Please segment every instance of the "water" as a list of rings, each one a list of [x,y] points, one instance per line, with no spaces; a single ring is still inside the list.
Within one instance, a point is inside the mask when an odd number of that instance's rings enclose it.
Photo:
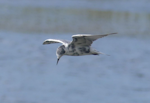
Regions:
[[[150,10],[149,6],[150,2],[145,0],[139,2],[133,1],[135,0],[129,1],[131,2],[125,0],[119,1],[109,2],[111,1],[83,1],[85,0],[79,1],[68,1],[62,2],[58,0],[49,2],[47,0],[43,1],[31,1],[28,0],[24,1],[20,1],[22,2],[17,1],[17,3],[13,2],[8,2],[4,1],[1,3],[0,10],[0,17],[1,15],[0,24],[0,30],[4,31],[8,31],[28,33],[42,33],[40,34],[46,33],[50,34],[73,33],[73,34],[80,33],[90,33],[97,34],[102,33],[117,32],[121,35],[149,35],[150,29]]]
[[[149,60],[150,52],[149,44],[149,40],[145,39],[126,37],[122,37],[110,36],[97,41],[93,45],[96,49],[100,51],[111,55],[111,56],[102,55],[98,56],[81,56],[77,57],[67,56],[63,56],[60,60],[59,64],[56,65],[56,59],[55,53],[56,49],[59,44],[51,45],[42,45],[42,42],[49,37],[54,38],[61,38],[71,40],[71,37],[68,35],[36,35],[11,33],[1,32],[0,35],[1,48],[0,59],[1,62],[0,65],[1,70],[0,75],[1,84],[0,91],[0,103],[40,103],[42,102],[47,103],[51,102],[58,103],[64,103],[77,102],[82,103],[84,102],[89,103],[93,102],[98,103],[101,101],[106,103],[110,103],[113,101],[117,103],[127,103],[125,102],[132,103],[147,103],[150,101],[149,96],[150,92],[149,73],[149,66],[150,68]],[[97,48],[97,43],[101,44]]]
[[[109,0],[93,1],[88,0],[74,1],[51,1],[46,0],[42,1],[27,0],[23,1],[15,1],[11,2],[6,0],[5,1],[1,0],[0,3],[0,48],[1,46],[0,55],[0,103],[101,103],[149,103],[150,101],[149,94],[150,96],[150,84],[149,82],[150,78],[149,74],[150,70],[149,57],[150,57],[149,38],[149,30],[150,25],[149,20],[149,1],[144,0],[139,2],[135,0],[127,1],[126,0],[110,2]],[[99,51],[111,55],[109,56],[104,55],[96,56],[80,56],[76,57],[72,56],[63,56],[60,60],[58,65],[56,65],[57,58],[55,54],[57,47],[62,44],[42,45],[43,41],[48,38],[72,40],[71,36],[76,33],[90,33],[97,34],[110,33],[112,32],[118,32],[118,34],[102,38],[94,42],[92,46]]]

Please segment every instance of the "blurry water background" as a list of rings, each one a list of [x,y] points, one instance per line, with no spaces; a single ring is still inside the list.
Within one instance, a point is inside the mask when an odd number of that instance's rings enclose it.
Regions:
[[[1,0],[0,3],[0,78],[0,103],[150,103],[150,40],[150,0],[62,0]],[[101,56],[83,56],[77,57],[65,56],[61,58],[58,65],[56,67],[56,56],[55,54],[57,47],[62,44],[56,44],[43,46],[42,43],[46,38],[54,38],[72,40],[71,35],[78,33],[85,33],[100,34],[111,33],[114,32],[118,32],[118,34],[106,37],[98,40],[93,43],[93,47],[100,51],[112,56],[99,55]]]

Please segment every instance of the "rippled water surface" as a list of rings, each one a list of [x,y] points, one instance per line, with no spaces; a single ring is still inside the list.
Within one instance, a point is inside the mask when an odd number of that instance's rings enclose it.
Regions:
[[[0,66],[1,70],[0,75],[1,84],[0,91],[0,102],[5,103],[40,103],[42,102],[47,103],[51,102],[58,103],[83,102],[90,103],[94,101],[97,103],[101,101],[108,103],[110,103],[113,101],[117,103],[127,103],[125,102],[132,103],[147,103],[150,101],[149,97],[150,93],[150,86],[149,79],[150,81],[149,69],[150,65],[149,62],[150,50],[149,45],[150,41],[146,39],[135,38],[127,37],[122,37],[110,36],[97,41],[93,45],[96,49],[100,51],[111,55],[111,56],[102,55],[98,56],[81,56],[77,57],[67,56],[63,56],[60,60],[59,64],[56,66],[56,59],[55,52],[59,44],[49,45],[42,45],[42,42],[47,38],[59,38],[71,40],[70,35],[36,35],[24,34],[8,33],[0,32],[0,43],[1,47],[0,56]]]
[[[150,5],[149,7],[150,2],[147,0],[139,2],[136,2],[136,0],[128,0],[130,1],[123,0],[121,1],[117,0],[112,2],[108,1],[102,1],[104,0],[98,1],[83,0],[79,1],[71,1],[73,0],[63,2],[59,1],[60,0],[48,2],[47,0],[41,1],[40,0],[35,2],[34,0],[32,1],[27,0],[25,1],[21,0],[20,2],[18,1],[17,3],[13,2],[4,2],[0,3],[0,18],[1,16],[0,23],[0,30],[5,31],[23,32],[28,33],[51,33],[49,34],[56,33],[92,33],[96,34],[97,33],[118,32],[122,35],[144,35],[149,35],[150,29]]]
[[[111,1],[107,0],[78,0],[74,1],[70,0],[69,1],[65,0],[64,2],[57,0],[58,1],[40,0],[36,1],[22,0],[18,1],[0,0],[0,48],[1,46],[0,55],[0,103],[101,103],[149,103],[150,101],[149,94],[150,96],[150,66],[149,62],[150,52],[149,42],[150,26],[149,1],[145,0],[138,2],[135,0],[122,0],[121,2],[118,0]],[[118,34],[102,38],[94,42],[92,46],[99,51],[111,55],[109,56],[104,55],[96,56],[63,56],[60,60],[58,65],[55,64],[57,59],[55,54],[56,50],[61,44],[42,45],[43,41],[48,38],[72,40],[71,35],[78,33],[90,33],[97,34],[110,33],[113,32],[118,32]]]

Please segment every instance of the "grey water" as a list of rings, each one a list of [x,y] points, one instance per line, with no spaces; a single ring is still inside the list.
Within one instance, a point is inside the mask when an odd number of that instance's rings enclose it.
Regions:
[[[150,0],[144,0],[141,1],[133,0],[67,0],[62,1],[58,0],[37,0],[39,1],[31,0],[15,0],[11,1],[7,0],[1,0],[0,3],[0,78],[0,103],[101,103],[149,103],[150,101],[149,94],[150,96],[150,65],[149,61],[150,53],[149,41],[150,37]],[[92,46],[99,51],[111,55],[109,56],[104,55],[94,56],[63,56],[60,60],[58,65],[56,65],[57,59],[55,53],[57,48],[60,44],[42,45],[43,41],[48,38],[72,40],[71,36],[77,33],[100,34],[110,33],[113,32],[117,32],[118,34],[102,38],[94,42]]]

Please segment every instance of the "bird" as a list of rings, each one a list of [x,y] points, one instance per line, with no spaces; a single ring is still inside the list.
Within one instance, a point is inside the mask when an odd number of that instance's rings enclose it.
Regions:
[[[72,39],[74,40],[70,41],[58,39],[46,39],[43,43],[43,45],[48,44],[58,43],[62,43],[63,44],[59,47],[58,47],[56,51],[57,61],[56,65],[57,65],[60,59],[63,55],[75,56],[90,55],[94,55],[105,54],[103,53],[98,51],[92,48],[91,45],[93,42],[94,41],[98,39],[109,35],[116,34],[118,33],[110,33],[108,34],[99,35],[85,34],[80,34],[72,35]]]

